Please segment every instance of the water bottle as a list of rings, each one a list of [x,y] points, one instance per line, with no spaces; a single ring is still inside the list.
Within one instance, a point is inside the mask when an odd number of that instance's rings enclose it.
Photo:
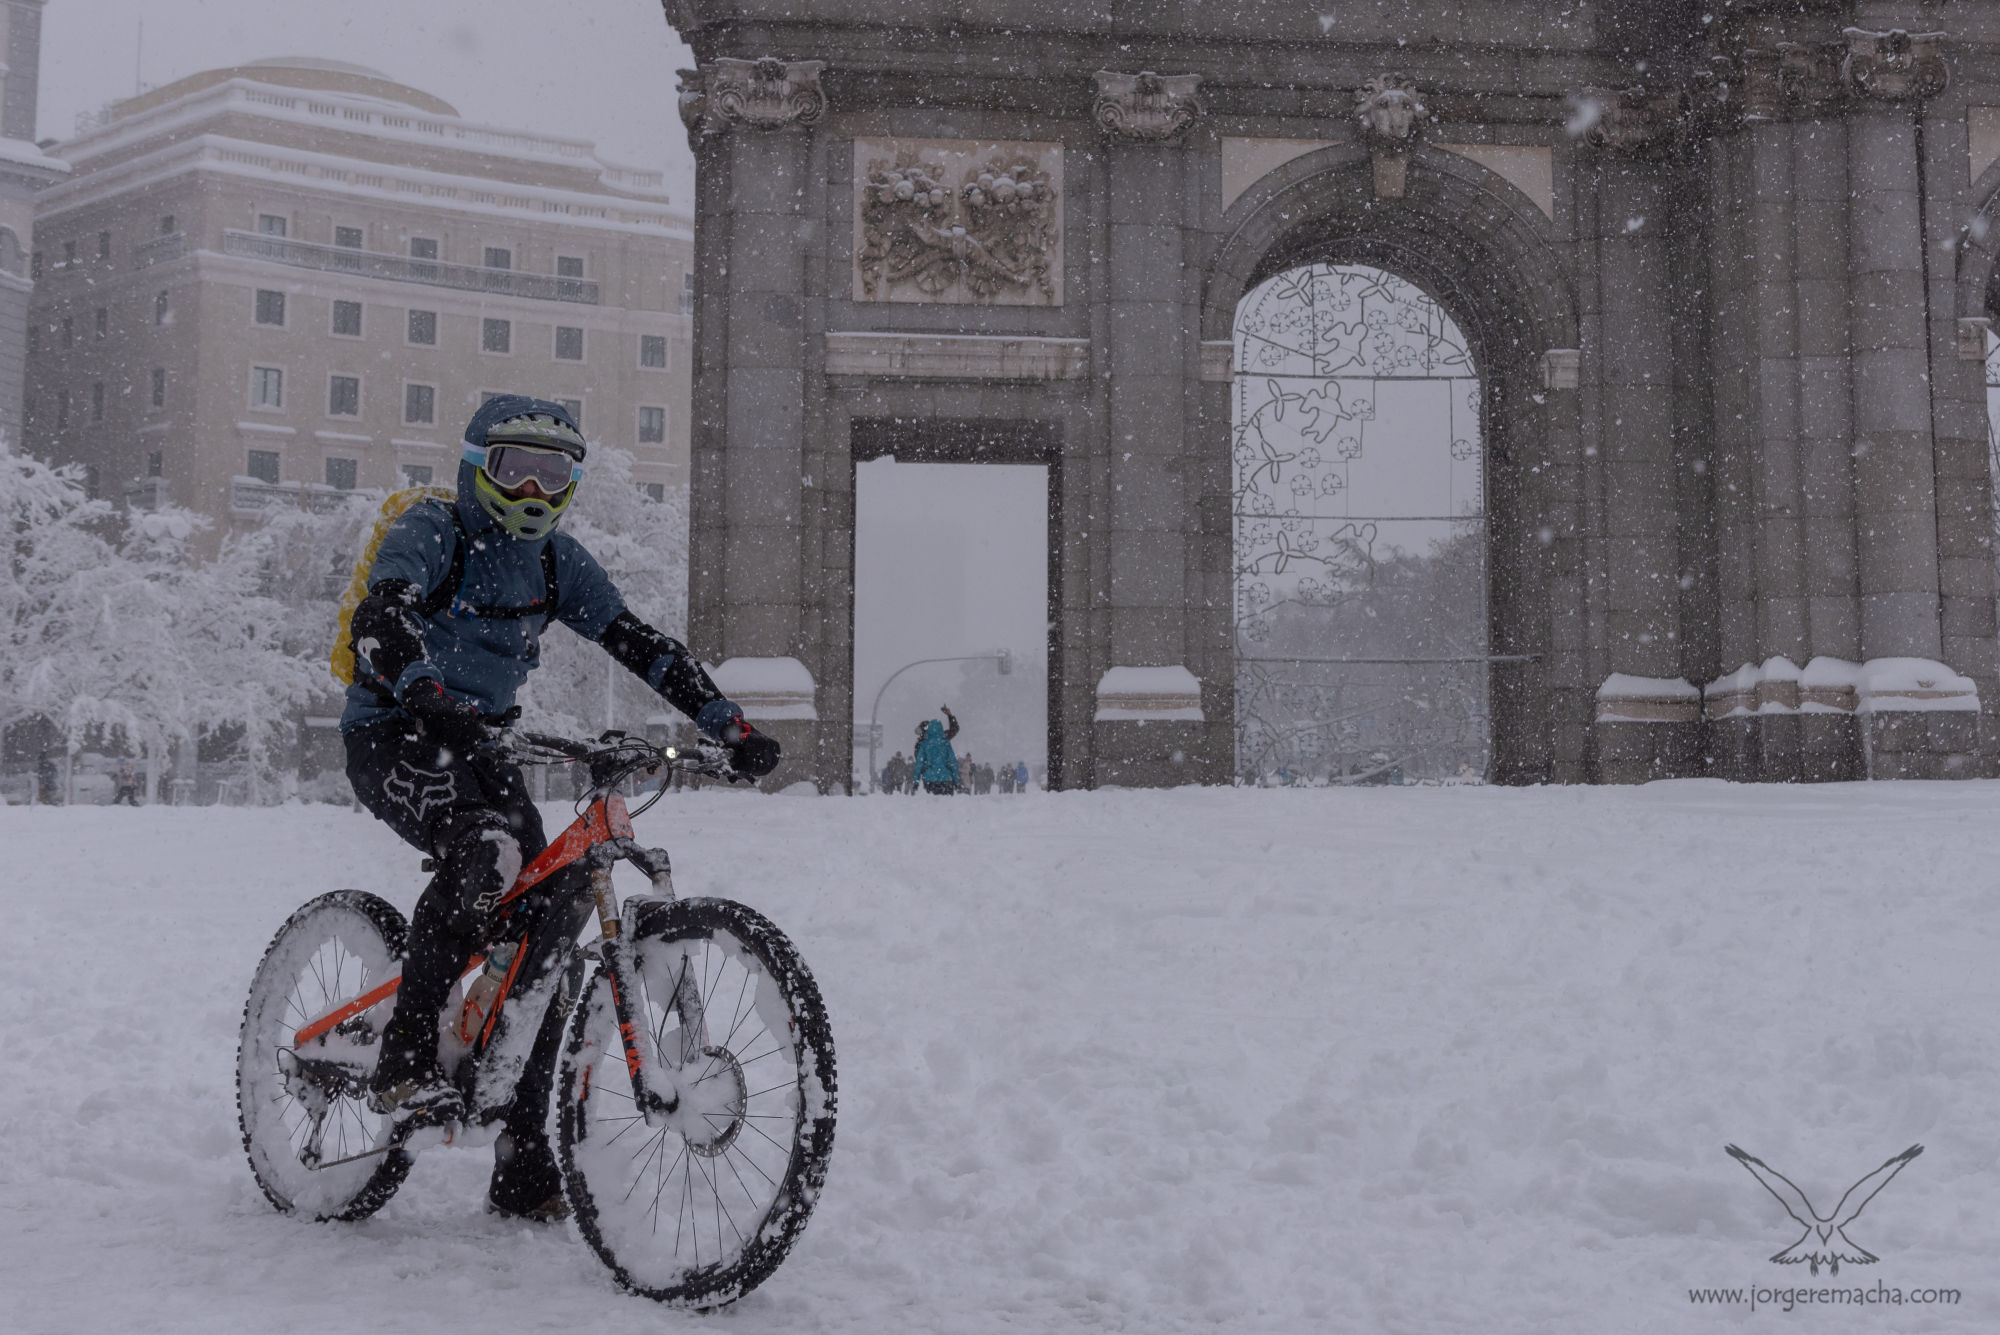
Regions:
[[[481,970],[467,989],[458,1022],[458,1038],[469,1045],[476,1040],[485,1026],[496,1001],[518,948],[515,942],[499,942],[492,947]]]

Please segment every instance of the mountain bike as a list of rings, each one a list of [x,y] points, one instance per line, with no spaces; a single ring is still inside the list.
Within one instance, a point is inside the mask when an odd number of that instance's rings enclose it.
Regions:
[[[707,1309],[728,1304],[770,1276],[802,1231],[824,1184],[836,1113],[835,1051],[818,986],[792,945],[763,915],[730,900],[676,897],[667,852],[635,843],[631,819],[667,791],[666,778],[738,780],[724,749],[709,742],[680,751],[610,732],[594,743],[508,732],[488,745],[516,764],[584,763],[591,778],[573,823],[519,874],[485,943],[470,961],[441,1016],[440,1057],[466,1097],[465,1124],[412,1130],[368,1109],[366,1091],[396,992],[407,929],[402,913],[376,895],[350,888],[311,899],[280,928],[259,965],[246,1003],[238,1053],[238,1109],[243,1141],[255,1179],[277,1209],[321,1220],[362,1220],[391,1199],[421,1148],[491,1143],[537,1042],[560,1041],[557,1147],[566,1198],[583,1237],[626,1289],[666,1303]],[[650,892],[617,900],[611,868],[628,861],[650,880]],[[660,787],[630,812],[619,786],[639,773],[662,775]],[[578,943],[594,912],[597,939]]]

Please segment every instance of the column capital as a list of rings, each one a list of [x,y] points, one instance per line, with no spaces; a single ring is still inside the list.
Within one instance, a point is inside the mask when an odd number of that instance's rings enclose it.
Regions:
[[[819,80],[826,62],[815,60],[789,62],[767,57],[755,60],[720,58],[695,70],[680,70],[679,112],[692,140],[742,127],[769,130],[813,126],[823,118],[827,103]]]
[[[1165,141],[1181,135],[1206,112],[1199,94],[1200,74],[1162,75],[1149,70],[1131,74],[1099,69],[1095,75],[1097,90],[1092,113],[1101,130],[1110,137],[1149,142]]]
[[[1617,90],[1590,89],[1572,99],[1583,143],[1602,152],[1637,157],[1670,153],[1686,141],[1694,117],[1693,98],[1687,90],[1678,86],[1661,88],[1635,87]]]
[[[1942,93],[1949,83],[1949,70],[1942,53],[1945,34],[1938,32],[1912,34],[1900,28],[1882,33],[1851,27],[1842,30],[1846,45],[1840,73],[1847,88],[1855,97],[1894,101],[1929,98]]]

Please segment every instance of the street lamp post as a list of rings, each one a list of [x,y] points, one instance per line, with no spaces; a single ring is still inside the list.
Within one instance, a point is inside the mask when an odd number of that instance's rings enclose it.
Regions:
[[[878,772],[876,767],[879,705],[888,685],[905,672],[914,667],[939,663],[994,660],[1000,675],[1011,674],[1012,662],[1012,651],[1003,649],[994,653],[930,658],[914,661],[903,666],[889,676],[878,690],[871,708],[869,735],[868,785],[871,790],[875,787]]]

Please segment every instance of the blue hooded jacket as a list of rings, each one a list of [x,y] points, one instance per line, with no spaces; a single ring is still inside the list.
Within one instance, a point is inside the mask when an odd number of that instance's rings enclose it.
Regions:
[[[957,786],[961,778],[955,752],[945,737],[943,723],[933,718],[926,723],[923,737],[916,748],[914,760],[916,782],[922,783],[949,783]]]
[[[463,457],[458,468],[456,501],[419,503],[397,519],[385,536],[366,581],[371,589],[384,579],[404,580],[428,594],[446,580],[458,534],[453,507],[468,541],[462,586],[452,605],[422,623],[423,658],[409,665],[389,687],[398,696],[414,681],[427,676],[490,715],[510,708],[521,685],[539,662],[539,640],[551,619],[545,615],[506,617],[479,614],[486,609],[524,609],[547,598],[542,548],[554,544],[556,618],[586,639],[598,641],[626,605],[601,566],[574,537],[560,530],[535,541],[513,537],[479,506],[473,491],[475,466]],[[488,429],[505,419],[529,413],[547,414],[575,426],[570,414],[559,404],[519,395],[502,395],[487,402],[472,416],[464,437],[469,444],[483,448]],[[340,727],[343,735],[401,712],[364,683],[348,687]],[[669,664],[664,658],[646,676],[656,690]]]

